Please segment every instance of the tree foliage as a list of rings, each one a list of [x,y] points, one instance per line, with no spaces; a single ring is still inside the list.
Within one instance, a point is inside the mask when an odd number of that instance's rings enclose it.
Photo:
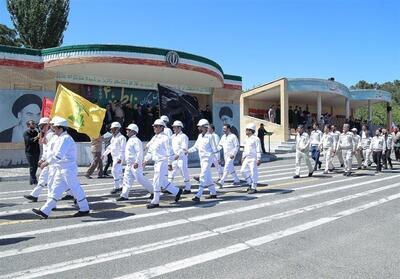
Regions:
[[[12,46],[19,47],[22,45],[21,42],[17,36],[18,36],[16,30],[10,28],[5,25],[1,24],[0,25],[0,44]]]
[[[63,32],[65,31],[68,24],[69,4],[69,0],[7,0],[7,7],[12,19],[13,24],[19,35],[20,40],[25,47],[40,49],[60,46],[63,41]]]
[[[367,81],[361,80],[355,85],[350,87],[350,89],[375,89],[387,91],[392,94],[392,102],[391,106],[392,110],[392,116],[393,122],[399,125],[400,123],[400,80],[395,80],[392,82],[386,82],[381,84],[377,83],[368,83]],[[387,107],[385,103],[380,103],[372,105],[373,115],[372,122],[373,124],[382,126],[386,124],[387,112]],[[366,107],[362,107],[357,110],[356,115],[357,118],[363,120],[367,120],[368,116],[368,112]]]

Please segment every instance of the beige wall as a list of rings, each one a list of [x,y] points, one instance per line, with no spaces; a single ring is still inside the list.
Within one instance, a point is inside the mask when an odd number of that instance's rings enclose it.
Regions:
[[[27,69],[15,67],[10,67],[0,66],[0,89],[29,89],[34,90],[51,91],[56,89],[55,75],[53,73],[49,73],[39,69]]]

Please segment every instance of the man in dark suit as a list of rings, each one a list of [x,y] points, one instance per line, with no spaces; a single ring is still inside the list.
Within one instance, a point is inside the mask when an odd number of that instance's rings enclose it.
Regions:
[[[23,136],[25,144],[25,152],[27,160],[29,165],[30,177],[30,185],[34,185],[38,184],[36,174],[38,166],[39,157],[40,157],[39,134],[37,130],[36,129],[36,125],[34,121],[30,120],[26,123],[28,128],[24,133]]]

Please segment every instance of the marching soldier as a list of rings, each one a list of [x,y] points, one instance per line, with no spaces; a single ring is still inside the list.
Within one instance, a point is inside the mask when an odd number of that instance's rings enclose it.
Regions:
[[[123,178],[122,167],[122,163],[124,160],[125,149],[126,143],[126,138],[120,133],[121,125],[119,122],[113,122],[110,128],[113,135],[111,139],[110,144],[105,151],[102,156],[103,159],[106,156],[111,153],[112,159],[113,160],[111,173],[112,173],[114,180],[114,189],[109,193],[115,194],[122,191],[122,182]]]
[[[240,171],[249,186],[247,190],[247,194],[253,194],[257,193],[258,173],[258,167],[261,163],[261,155],[262,151],[260,139],[255,135],[256,127],[255,123],[250,123],[246,125],[246,135],[247,137],[244,143],[244,149],[242,155],[242,166]]]
[[[382,156],[382,160],[384,165],[384,169],[387,169],[388,167],[388,162],[391,170],[393,167],[391,157],[391,153],[393,146],[393,138],[391,134],[388,134],[388,133],[387,129],[383,129],[382,132],[382,137],[384,138],[385,144],[385,148],[383,151]]]
[[[350,126],[348,125],[350,124],[344,124],[343,127],[343,133],[340,134],[339,140],[335,151],[336,153],[340,152],[342,153],[342,157],[344,160],[344,171],[343,175],[346,176],[351,176],[352,164],[352,158],[355,153],[356,148],[356,144],[354,138],[353,133],[349,131]]]
[[[41,164],[41,168],[43,169],[48,166],[54,166],[56,170],[51,192],[47,199],[47,202],[39,209],[32,209],[33,213],[44,219],[48,218],[53,208],[55,208],[57,202],[61,197],[64,191],[69,189],[75,198],[79,207],[79,211],[72,216],[77,217],[89,215],[89,205],[82,188],[78,179],[77,156],[77,151],[75,142],[67,132],[68,122],[63,118],[55,116],[52,121],[54,132],[58,137],[52,154]]]
[[[168,116],[164,115],[163,115],[159,118],[164,122],[165,126],[164,129],[164,133],[170,138],[171,138],[173,134],[171,129],[169,127],[168,129],[169,120]]]
[[[183,124],[182,122],[177,120],[173,122],[172,128],[173,126],[174,133],[171,138],[172,145],[172,149],[174,154],[174,160],[172,163],[172,171],[169,172],[168,180],[171,182],[179,171],[184,179],[185,186],[183,194],[187,194],[191,193],[191,186],[189,173],[188,166],[188,158],[187,153],[189,141],[187,135],[182,132]]]
[[[381,135],[380,131],[377,129],[375,132],[375,136],[371,139],[370,150],[371,148],[373,160],[376,165],[376,169],[375,173],[381,172],[382,168],[382,162],[381,164],[382,158],[382,151],[386,149],[385,142],[384,138]]]
[[[199,130],[199,135],[195,143],[187,152],[190,153],[198,151],[200,162],[201,169],[199,181],[200,180],[199,190],[196,195],[192,200],[196,203],[199,203],[205,187],[208,187],[210,194],[206,199],[216,199],[217,197],[216,191],[212,177],[211,170],[211,166],[213,162],[213,158],[218,151],[212,134],[208,133],[209,123],[207,119],[200,119],[197,125]]]
[[[320,157],[320,152],[319,148],[322,136],[323,133],[320,131],[317,123],[314,123],[313,126],[313,131],[311,131],[310,138],[310,142],[312,158],[315,162],[314,167],[314,171],[318,170],[317,169],[317,166],[320,170],[322,163],[319,159]]]
[[[361,139],[360,135],[357,134],[358,131],[357,128],[353,128],[352,130],[354,139],[354,142],[356,146],[355,151],[355,155],[357,162],[357,168],[359,171],[362,167],[362,152]]]
[[[229,173],[234,179],[233,185],[240,185],[240,181],[238,177],[234,168],[234,160],[236,155],[239,150],[239,142],[236,135],[231,132],[231,126],[228,124],[224,124],[223,129],[224,134],[221,138],[218,145],[218,149],[219,151],[223,149],[224,155],[224,161],[225,163],[222,176],[216,184],[222,188],[226,179]]]
[[[159,205],[160,195],[161,189],[164,189],[175,196],[175,202],[178,202],[180,198],[183,191],[179,188],[172,184],[173,183],[167,180],[168,172],[172,170],[173,153],[170,138],[164,133],[165,123],[160,119],[156,119],[153,125],[154,132],[155,134],[148,144],[148,151],[145,157],[144,166],[151,160],[154,161],[154,167],[153,188],[154,194],[150,204],[146,205],[148,209],[152,209],[160,206]]]
[[[335,142],[335,150],[337,149],[337,145],[339,141],[340,133],[341,135],[340,131],[337,130],[335,125],[332,125],[331,128],[331,132],[334,138]],[[344,162],[343,157],[341,152],[335,152],[334,154],[336,155],[340,163],[340,167],[344,167]],[[340,150],[339,148],[338,150]]]
[[[126,167],[124,171],[123,182],[123,188],[120,196],[116,201],[125,201],[129,199],[129,192],[135,180],[136,179],[148,192],[153,193],[153,187],[151,182],[147,178],[143,176],[143,148],[141,140],[137,136],[139,129],[136,124],[131,124],[126,128],[128,139],[125,149],[125,157]]]
[[[333,136],[331,132],[331,129],[329,125],[324,126],[324,133],[321,140],[320,145],[319,147],[321,151],[323,151],[325,159],[325,167],[324,174],[328,174],[328,172],[332,172],[334,167],[333,164],[333,156],[335,145],[335,141]]]
[[[295,179],[300,178],[301,160],[302,159],[304,159],[308,168],[309,173],[307,177],[311,177],[313,174],[313,169],[309,156],[309,151],[310,141],[309,136],[308,134],[304,132],[304,127],[305,126],[301,125],[297,128],[296,143],[296,153],[295,170],[295,174],[293,178]]]
[[[370,147],[371,143],[371,139],[367,124],[362,126],[361,139],[361,145],[363,158],[364,160],[363,165],[363,169],[365,169],[372,164],[371,160],[370,159],[371,155],[371,151]]]

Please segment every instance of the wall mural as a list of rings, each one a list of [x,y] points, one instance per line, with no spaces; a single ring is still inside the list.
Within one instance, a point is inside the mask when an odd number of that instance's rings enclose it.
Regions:
[[[216,130],[215,130],[218,135],[222,135],[223,124],[229,124],[232,126],[231,130],[239,139],[240,123],[240,104],[214,103],[213,106],[213,120]]]

